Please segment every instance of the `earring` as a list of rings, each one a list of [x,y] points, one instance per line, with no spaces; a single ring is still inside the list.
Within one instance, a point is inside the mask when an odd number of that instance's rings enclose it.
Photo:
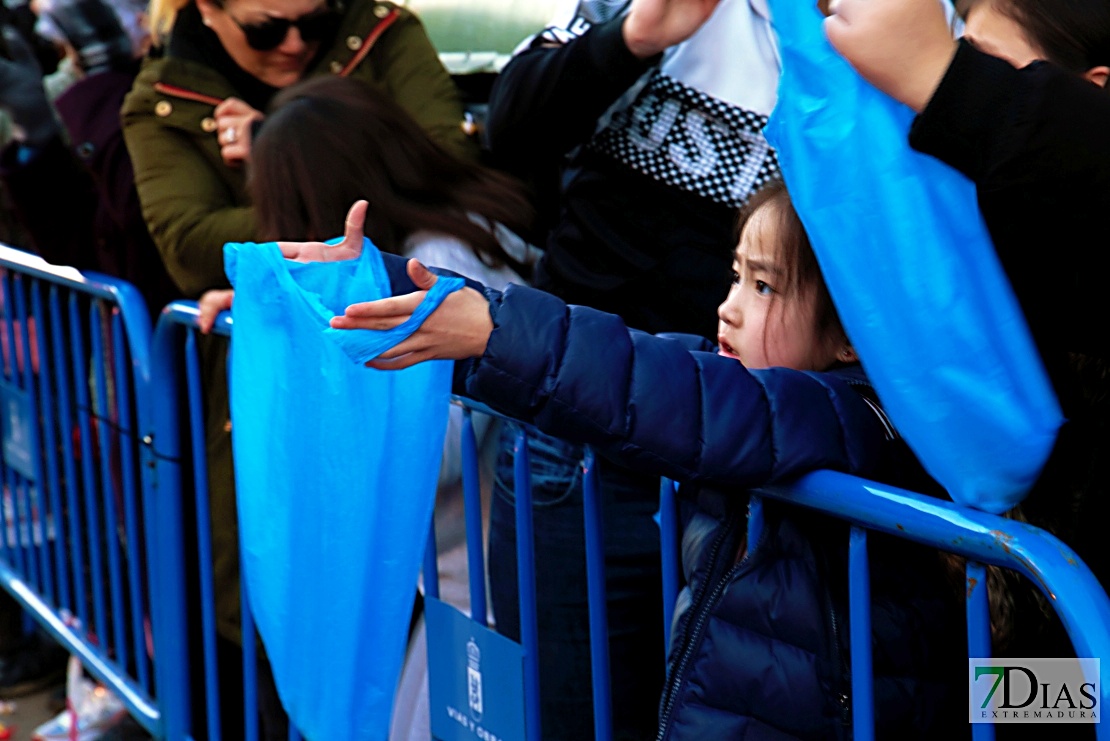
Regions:
[[[850,362],[853,358],[854,354],[852,348],[846,347],[841,349],[839,353],[839,357],[842,362]]]
[[[205,15],[202,19],[202,23],[207,27],[211,27],[212,23],[210,18],[206,16]]]

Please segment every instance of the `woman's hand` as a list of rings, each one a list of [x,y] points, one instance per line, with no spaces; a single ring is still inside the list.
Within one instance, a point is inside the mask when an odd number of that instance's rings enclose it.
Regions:
[[[692,36],[712,14],[721,0],[633,0],[622,26],[622,35],[630,51],[640,59],[646,59]]]
[[[222,101],[215,109],[216,130],[221,149],[221,154],[226,164],[236,167],[249,162],[251,150],[251,131],[253,122],[264,119],[264,115],[240,99],[231,97]]]
[[[472,288],[464,288],[448,295],[440,305],[411,336],[365,365],[382,370],[399,370],[427,360],[442,359],[456,360],[483,355],[493,329],[488,300]],[[338,329],[364,329],[387,330],[398,326],[409,318],[438,278],[416,259],[407,262],[408,275],[420,290],[406,295],[348,306],[344,314],[331,319],[331,327]]]
[[[199,314],[197,318],[197,324],[201,333],[208,334],[213,327],[219,312],[232,308],[234,289],[213,289],[204,293],[198,301]]]
[[[834,48],[866,79],[879,89],[919,112],[925,108],[943,77],[958,48],[939,0],[830,0],[830,14],[824,21],[826,35]]]
[[[360,256],[363,242],[365,220],[369,203],[363,199],[354,203],[347,214],[343,241],[333,245],[322,242],[301,242],[279,241],[277,245],[285,258],[301,262],[325,262],[355,259]]]

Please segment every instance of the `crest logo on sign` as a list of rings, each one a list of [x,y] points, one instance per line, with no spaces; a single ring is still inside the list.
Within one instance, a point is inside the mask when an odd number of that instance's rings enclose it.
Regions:
[[[468,703],[471,717],[476,721],[481,721],[483,708],[482,683],[482,677],[480,669],[481,652],[473,637],[466,643],[467,663]]]

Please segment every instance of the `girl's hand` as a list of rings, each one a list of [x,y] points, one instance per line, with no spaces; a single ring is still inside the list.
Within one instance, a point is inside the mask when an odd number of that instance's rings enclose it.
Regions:
[[[640,59],[646,59],[692,36],[712,14],[720,0],[634,0],[622,25],[622,35],[630,51]]]
[[[493,329],[488,300],[472,288],[464,288],[448,295],[440,305],[411,336],[365,365],[382,370],[399,370],[427,360],[440,359],[456,360],[483,355]],[[406,295],[348,306],[344,314],[331,319],[331,327],[338,329],[366,329],[385,330],[394,328],[409,318],[438,278],[414,258],[407,263],[408,275],[420,290]]]
[[[219,312],[232,308],[234,289],[214,289],[204,293],[198,301],[199,314],[197,318],[197,324],[202,334],[208,334],[213,327]]]
[[[866,79],[879,89],[919,112],[927,105],[955,55],[957,47],[944,12],[938,0],[831,0],[829,7],[831,14],[824,21],[825,32],[832,46]]]
[[[285,258],[301,262],[324,262],[354,259],[360,257],[363,241],[363,230],[369,202],[360,200],[354,203],[347,214],[343,241],[333,245],[320,242],[298,242],[278,241],[277,245]]]
[[[238,166],[250,161],[251,143],[251,129],[254,121],[263,119],[264,115],[240,99],[232,97],[226,99],[216,106],[214,114],[216,122],[216,130],[223,160],[230,166]]]

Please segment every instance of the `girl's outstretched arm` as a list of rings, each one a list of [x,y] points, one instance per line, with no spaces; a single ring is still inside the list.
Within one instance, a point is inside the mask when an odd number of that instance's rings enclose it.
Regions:
[[[692,352],[681,342],[627,329],[619,317],[584,307],[567,305],[553,295],[514,284],[503,293],[465,289],[450,296],[410,338],[371,364],[382,369],[402,368],[425,359],[475,359],[455,369],[460,392],[553,435],[589,444],[623,465],[684,480],[699,480],[731,486],[756,486],[825,467],[867,475],[876,464],[888,435],[873,407],[851,386],[866,383],[858,371],[811,373],[779,368],[751,372],[737,361],[706,352]],[[421,291],[353,306],[331,322],[337,328],[390,329],[407,319],[436,279],[416,262],[409,262],[410,277]]]
[[[493,330],[488,299],[472,287],[466,287],[447,296],[437,310],[431,314],[411,336],[365,365],[382,370],[398,370],[427,360],[442,359],[458,360],[481,356]],[[417,260],[408,260],[407,273],[418,290],[412,293],[348,306],[344,314],[331,319],[331,326],[338,329],[362,329],[385,330],[394,328],[409,319],[438,278]]]

